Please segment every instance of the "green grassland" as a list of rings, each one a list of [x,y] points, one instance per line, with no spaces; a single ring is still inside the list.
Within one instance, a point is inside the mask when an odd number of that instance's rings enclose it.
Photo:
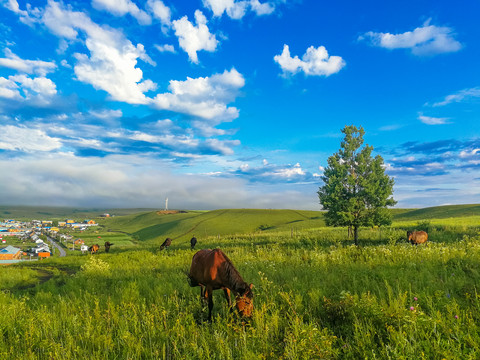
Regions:
[[[192,236],[200,237],[219,236],[238,234],[253,233],[259,231],[273,231],[305,228],[305,229],[325,226],[322,213],[318,211],[274,210],[242,209],[226,209],[211,211],[191,211],[165,215],[156,211],[99,220],[102,229],[109,231],[121,231],[129,234],[134,238],[149,244],[160,243],[167,237],[174,239],[179,243],[188,242]]]
[[[432,219],[461,218],[476,216],[480,216],[480,205],[454,205],[434,207],[410,210],[411,211],[403,211],[394,215],[396,221],[407,220],[415,220],[422,219],[427,220]]]
[[[393,226],[372,229],[361,228],[359,247],[353,246],[345,228],[326,228],[320,212],[283,210],[240,210],[194,211],[167,215],[149,211],[100,220],[101,227],[81,233],[91,241],[122,235],[126,243],[95,255],[71,253],[67,257],[0,267],[0,359],[401,359],[480,359],[480,296],[477,287],[480,282],[480,212],[464,210],[438,208],[395,211]],[[240,319],[235,312],[230,312],[221,291],[214,292],[214,321],[206,322],[207,311],[199,299],[200,289],[189,287],[186,276],[193,255],[198,249],[222,247],[247,282],[253,282],[255,312],[250,320]],[[405,241],[405,229],[426,228],[431,236],[426,246],[412,246]],[[175,240],[169,249],[160,251],[159,246],[167,235]],[[196,250],[190,250],[188,241],[193,234],[200,240]]]

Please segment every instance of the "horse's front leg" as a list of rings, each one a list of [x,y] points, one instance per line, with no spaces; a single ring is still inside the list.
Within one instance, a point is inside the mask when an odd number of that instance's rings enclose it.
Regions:
[[[208,321],[211,322],[212,313],[213,305],[213,290],[211,287],[207,287],[205,291],[205,296],[208,300],[208,306],[209,312],[208,317]]]
[[[206,288],[205,286],[200,284],[201,292],[201,303],[204,304],[208,301],[206,292]]]
[[[229,289],[225,287],[226,288],[223,288],[226,299],[228,303],[228,305],[231,309],[232,304],[231,302],[230,289]]]

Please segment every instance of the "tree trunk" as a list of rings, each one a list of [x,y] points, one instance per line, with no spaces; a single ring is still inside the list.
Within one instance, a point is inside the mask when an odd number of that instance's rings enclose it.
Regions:
[[[358,226],[354,226],[354,243],[357,247],[358,245]]]

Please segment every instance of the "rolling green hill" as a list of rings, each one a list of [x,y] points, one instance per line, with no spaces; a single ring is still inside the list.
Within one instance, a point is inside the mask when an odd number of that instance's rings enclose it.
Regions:
[[[394,221],[408,221],[421,220],[442,219],[460,217],[480,216],[480,205],[476,204],[471,204],[469,205],[452,205],[432,207],[427,208],[406,210],[398,213],[394,215]]]
[[[188,241],[193,235],[202,237],[232,234],[241,234],[261,231],[284,230],[295,228],[311,228],[325,226],[322,213],[318,211],[276,210],[241,209],[225,209],[210,211],[195,211],[181,212],[174,214],[164,214],[157,212],[150,212],[106,219],[100,224],[110,231],[119,231],[129,233],[140,241],[153,241],[162,240],[166,237]]]
[[[192,236],[199,238],[205,238],[209,236],[219,236],[265,232],[294,231],[319,228],[325,226],[323,211],[293,210],[247,209],[227,209],[208,211],[181,211],[175,212],[153,211],[149,209],[82,209],[47,207],[14,207],[0,206],[0,218],[30,219],[34,218],[45,219],[60,219],[69,217],[77,219],[95,218],[102,227],[91,230],[96,232],[101,229],[107,232],[116,232],[128,237],[135,243],[156,244],[163,242],[166,237],[174,239],[177,244],[187,243]],[[460,218],[473,222],[475,216],[480,218],[480,205],[453,205],[416,209],[392,209],[394,223],[401,224],[412,222],[430,221],[437,219],[450,219],[449,221],[458,222]],[[98,218],[104,211],[116,215],[110,218]]]
[[[106,219],[103,225],[111,231],[117,231],[129,233],[135,238],[142,242],[158,243],[169,237],[181,243],[186,242],[193,236],[199,237],[218,236],[264,232],[285,231],[317,228],[325,226],[323,212],[319,211],[248,209],[223,209],[211,211],[189,211],[172,214],[163,214],[159,212],[147,212]],[[420,222],[425,220],[455,218],[467,218],[473,216],[480,216],[480,205],[458,205],[454,206],[443,206],[420,209],[392,209],[394,222],[400,222],[411,221]]]

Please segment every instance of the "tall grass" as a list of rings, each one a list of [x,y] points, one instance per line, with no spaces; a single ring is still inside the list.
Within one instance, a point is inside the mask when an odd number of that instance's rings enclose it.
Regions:
[[[479,281],[480,237],[474,230],[460,233],[459,228],[432,234],[433,241],[424,246],[413,246],[407,243],[403,226],[383,229],[361,229],[361,247],[352,246],[345,229],[318,228],[300,231],[256,232],[252,234],[199,238],[198,248],[222,248],[232,260],[245,280],[254,284],[255,310],[252,319],[246,321],[229,311],[221,291],[214,293],[214,322],[206,322],[207,312],[199,298],[200,289],[189,287],[185,275],[195,251],[190,250],[187,243],[179,241],[166,251],[136,247],[113,250],[108,254],[76,256],[41,262],[34,267],[18,266],[0,269],[0,358],[5,359],[341,359],[377,358],[384,359],[480,359],[480,295],[476,293]],[[22,289],[16,286],[21,280],[7,281],[10,272],[17,270],[27,278],[36,278],[35,271],[43,269],[59,268],[51,279],[31,288]]]

